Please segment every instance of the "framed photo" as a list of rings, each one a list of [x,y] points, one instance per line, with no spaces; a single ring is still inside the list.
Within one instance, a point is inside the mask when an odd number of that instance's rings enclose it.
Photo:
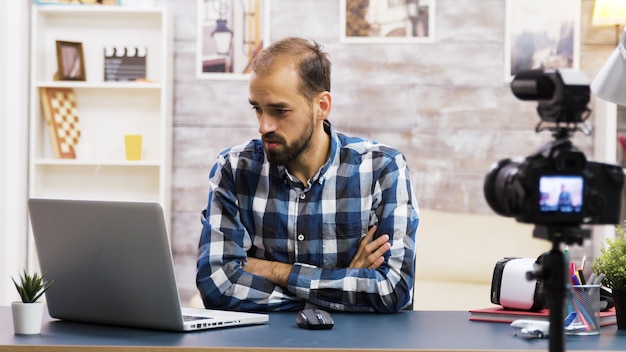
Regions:
[[[63,80],[86,81],[85,67],[82,43],[78,42],[56,41],[57,63],[58,67],[57,76],[56,76],[58,80]]]
[[[506,0],[505,61],[505,80],[509,81],[518,73],[532,69],[543,68],[560,68],[564,67],[578,69],[580,62],[580,50],[581,0],[553,0],[549,1],[541,0]]]
[[[339,0],[341,41],[347,43],[425,43],[434,42],[435,16],[435,7],[436,0]]]
[[[197,0],[197,38],[196,61],[196,74],[198,79],[246,79],[249,74],[249,66],[253,58],[269,44],[269,0]]]

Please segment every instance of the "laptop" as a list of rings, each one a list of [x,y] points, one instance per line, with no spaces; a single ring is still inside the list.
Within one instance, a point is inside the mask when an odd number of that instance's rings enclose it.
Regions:
[[[41,271],[47,281],[55,281],[45,295],[49,313],[52,318],[70,321],[173,331],[187,331],[266,323],[269,319],[268,314],[185,308],[181,307],[170,246],[162,208],[159,203],[52,199],[29,199],[28,204],[30,219]]]

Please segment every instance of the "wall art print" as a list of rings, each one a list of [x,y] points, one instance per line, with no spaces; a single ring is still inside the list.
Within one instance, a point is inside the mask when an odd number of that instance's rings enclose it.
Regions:
[[[434,41],[435,16],[435,8],[436,0],[339,0],[341,41],[345,43],[428,43]]]
[[[198,0],[196,72],[199,79],[246,79],[249,73],[249,64],[258,53],[269,44],[269,13],[270,0]]]
[[[580,28],[581,6],[580,0],[553,0],[549,1],[541,0],[506,0],[505,61],[505,80],[510,81],[515,74],[532,69],[545,68],[569,68],[578,69],[580,58]]]

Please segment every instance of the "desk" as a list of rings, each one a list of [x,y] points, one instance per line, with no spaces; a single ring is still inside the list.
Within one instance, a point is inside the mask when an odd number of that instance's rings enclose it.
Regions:
[[[21,336],[13,334],[11,311],[9,307],[0,307],[0,351],[126,351],[229,351],[233,352],[252,351],[262,352],[277,351],[311,351],[344,349],[351,352],[368,350],[409,351],[521,351],[548,350],[548,339],[525,339],[513,336],[513,329],[504,323],[470,322],[469,313],[460,311],[406,311],[391,315],[348,313],[333,313],[336,325],[332,330],[314,331],[299,329],[295,324],[295,313],[271,313],[268,324],[186,333],[177,333],[66,322],[53,320],[46,315],[41,335]],[[615,325],[603,328],[599,336],[566,336],[566,350],[593,350],[614,351],[626,349],[626,331],[618,331]]]

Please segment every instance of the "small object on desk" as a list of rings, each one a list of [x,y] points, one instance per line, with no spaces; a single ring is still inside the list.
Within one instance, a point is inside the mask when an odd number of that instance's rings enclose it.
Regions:
[[[518,319],[513,321],[510,325],[514,330],[514,336],[518,336],[528,338],[547,338],[549,335],[549,329],[550,323],[549,321],[533,319]],[[580,322],[576,319],[578,314],[579,313],[573,312],[569,313],[564,322],[564,327],[566,334],[568,331],[572,332],[579,331],[582,327]]]
[[[518,336],[526,338],[549,338],[549,321],[531,320],[520,319],[513,321],[510,325],[514,330],[514,336]]]
[[[315,330],[324,330],[331,329],[334,325],[334,321],[331,315],[326,311],[319,309],[305,309],[300,311],[299,310],[296,320],[297,325],[301,328]]]

